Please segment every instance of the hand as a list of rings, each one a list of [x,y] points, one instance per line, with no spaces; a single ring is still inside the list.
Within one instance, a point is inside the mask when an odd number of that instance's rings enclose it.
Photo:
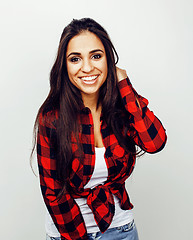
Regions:
[[[116,68],[117,76],[118,82],[119,82],[124,79],[128,77],[127,76],[126,70],[118,68],[117,66]]]

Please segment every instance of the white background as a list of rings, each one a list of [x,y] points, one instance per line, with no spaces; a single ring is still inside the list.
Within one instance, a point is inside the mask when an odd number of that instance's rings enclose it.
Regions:
[[[193,59],[193,2],[189,0],[121,0],[117,1],[99,0],[95,1],[35,0],[31,1],[17,0],[18,1],[8,0],[0,2],[0,102],[1,150],[0,159],[1,163],[0,172],[0,238],[10,240],[45,240],[44,219],[45,207],[40,193],[39,180],[32,173],[29,163],[29,157],[32,146],[32,133],[33,125],[38,109],[49,92],[49,72],[54,61],[58,44],[63,28],[74,18],[91,17],[103,25],[108,32],[120,56],[120,61],[118,66],[126,69],[133,85],[139,93],[150,100],[149,108],[159,117],[167,130],[168,141],[164,150],[156,155],[147,154],[139,159],[133,175],[127,183],[127,188],[132,201],[135,206],[135,219],[139,232],[140,240],[170,240],[193,239],[192,227],[193,223],[193,167],[192,144],[193,129],[192,125],[193,113],[193,75],[192,71]],[[37,162],[35,156],[33,162]]]

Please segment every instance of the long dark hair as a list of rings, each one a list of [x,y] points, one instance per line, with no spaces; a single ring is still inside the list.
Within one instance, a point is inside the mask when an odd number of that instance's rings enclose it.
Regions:
[[[65,27],[61,36],[56,59],[50,73],[50,91],[46,99],[40,108],[37,115],[34,127],[35,139],[36,140],[39,116],[41,113],[45,118],[47,112],[57,110],[58,114],[58,118],[55,122],[56,126],[56,133],[53,141],[56,149],[57,149],[57,167],[56,165],[58,179],[63,185],[65,188],[66,181],[70,174],[69,170],[72,162],[73,156],[71,145],[71,135],[73,133],[77,140],[80,154],[82,152],[81,145],[78,138],[78,135],[80,128],[78,121],[78,115],[80,112],[80,106],[83,104],[80,91],[70,82],[67,72],[66,63],[66,52],[69,41],[75,36],[84,31],[88,31],[93,33],[100,39],[104,46],[106,53],[108,69],[108,74],[106,80],[100,89],[98,103],[102,103],[102,110],[104,119],[113,133],[114,133],[118,140],[120,145],[128,152],[132,154],[136,154],[135,144],[132,137],[128,137],[126,133],[129,129],[132,133],[133,130],[129,123],[130,114],[125,111],[118,89],[117,84],[116,65],[118,61],[118,55],[105,29],[95,21],[89,18],[83,18],[79,20],[74,19],[70,24]],[[34,143],[32,153],[34,152],[36,142]],[[124,132],[122,130],[125,125],[127,126]]]

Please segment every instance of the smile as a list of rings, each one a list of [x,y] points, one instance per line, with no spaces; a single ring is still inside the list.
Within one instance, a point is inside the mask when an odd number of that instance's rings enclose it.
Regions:
[[[88,76],[80,77],[81,81],[82,79],[84,83],[89,84],[94,84],[96,81],[99,75],[91,75],[93,76]]]

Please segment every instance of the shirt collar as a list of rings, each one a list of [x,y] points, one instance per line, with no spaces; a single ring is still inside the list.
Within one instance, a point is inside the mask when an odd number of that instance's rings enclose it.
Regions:
[[[80,104],[80,113],[87,114],[91,113],[91,111],[87,106],[86,108],[83,102],[84,101],[81,101]],[[102,121],[104,117],[103,111],[101,112],[100,121]]]

